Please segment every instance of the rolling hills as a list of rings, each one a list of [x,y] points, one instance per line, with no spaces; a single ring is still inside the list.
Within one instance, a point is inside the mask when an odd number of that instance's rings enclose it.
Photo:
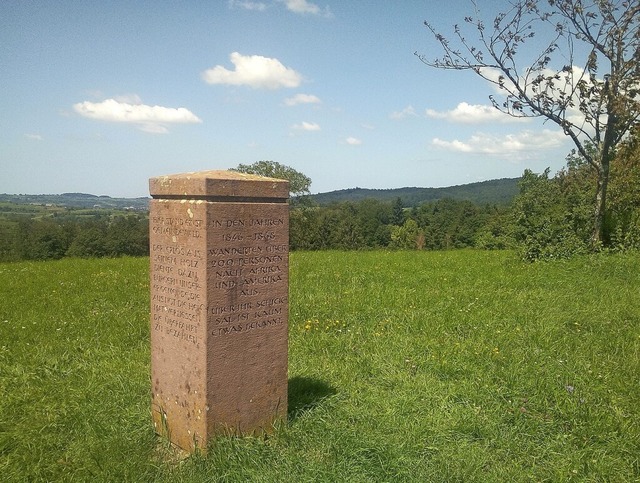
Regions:
[[[405,207],[417,206],[425,202],[435,201],[445,198],[470,201],[477,204],[495,204],[504,205],[509,204],[518,191],[517,185],[519,178],[505,178],[448,187],[430,188],[409,187],[390,189],[368,189],[359,187],[315,194],[309,197],[319,205],[325,205],[337,202],[356,202],[365,199],[376,199],[380,201],[392,201],[400,197]],[[21,194],[0,194],[0,202],[20,204],[47,205],[74,208],[93,208],[126,209],[147,211],[149,198],[145,197],[133,198],[114,198],[107,196],[99,196],[83,193],[64,193],[62,194],[41,194],[37,195]]]

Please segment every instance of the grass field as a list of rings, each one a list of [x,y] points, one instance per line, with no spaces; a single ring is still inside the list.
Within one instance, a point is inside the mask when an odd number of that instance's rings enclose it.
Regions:
[[[551,481],[640,481],[640,255],[605,255],[547,264],[523,264],[508,252],[456,251],[448,252],[332,252],[292,253],[290,267],[290,420],[269,438],[218,438],[207,455],[182,458],[154,435],[150,416],[148,259],[65,260],[53,262],[0,264],[0,478],[4,481],[225,481],[296,482],[329,481],[471,481],[484,482]]]

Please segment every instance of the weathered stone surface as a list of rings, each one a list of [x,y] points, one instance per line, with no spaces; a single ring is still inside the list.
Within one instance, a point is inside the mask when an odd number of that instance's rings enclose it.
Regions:
[[[288,182],[224,171],[209,171],[159,177],[150,179],[150,191],[153,198],[150,205],[152,390],[152,411],[156,430],[184,449],[205,448],[211,436],[218,433],[252,434],[271,430],[274,420],[286,418],[287,406],[288,250]]]
[[[203,196],[216,197],[251,198],[257,198],[286,200],[289,195],[289,185],[286,181],[249,174],[218,170],[219,171],[210,171],[186,173],[150,178],[150,192],[153,197],[172,196],[191,198]]]

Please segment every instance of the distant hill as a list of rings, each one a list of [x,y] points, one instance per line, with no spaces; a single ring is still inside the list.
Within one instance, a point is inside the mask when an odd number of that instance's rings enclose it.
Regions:
[[[89,208],[128,209],[143,211],[148,210],[148,206],[149,198],[144,197],[138,198],[112,198],[108,196],[98,196],[90,194],[80,193],[65,193],[57,195],[37,195],[15,194],[0,194],[0,202],[9,202],[19,204],[45,205],[84,209]]]
[[[510,203],[518,192],[518,182],[520,178],[505,178],[501,179],[440,188],[423,188],[411,187],[392,189],[372,189],[356,188],[334,191],[310,196],[317,204],[324,205],[336,202],[350,201],[354,202],[366,199],[375,199],[381,201],[390,201],[401,198],[405,207],[417,206],[422,203],[447,198],[459,200],[467,200],[477,204],[494,204],[505,205]]]
[[[518,192],[517,182],[520,178],[506,178],[442,188],[423,188],[411,187],[392,189],[375,189],[355,188],[316,194],[309,196],[320,205],[325,205],[335,202],[350,201],[354,202],[366,199],[376,199],[382,201],[392,201],[400,197],[405,207],[417,206],[422,203],[447,198],[459,200],[467,200],[477,204],[509,204]],[[51,195],[0,194],[0,202],[9,202],[18,204],[45,205],[84,209],[92,208],[148,210],[149,197],[133,198],[114,198],[83,193],[64,193]]]

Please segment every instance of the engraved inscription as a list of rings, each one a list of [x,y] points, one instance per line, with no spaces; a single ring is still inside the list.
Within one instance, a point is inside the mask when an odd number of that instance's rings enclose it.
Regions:
[[[203,238],[204,221],[193,217],[193,211],[189,207],[186,217],[170,216],[151,216],[151,229],[153,240],[151,247],[152,287],[151,296],[153,320],[152,329],[167,336],[196,345],[201,341],[205,320],[206,306],[202,292],[205,266],[203,254],[204,250],[178,244],[178,237],[196,239]]]
[[[210,334],[215,337],[239,334],[280,325],[286,322],[288,297],[268,297],[271,292],[286,293],[288,243],[284,233],[277,228],[285,225],[285,219],[280,217],[250,217],[220,218],[208,221],[209,233],[220,244],[207,247],[207,264],[211,271],[209,282],[213,288],[237,298],[238,303],[212,307],[206,311],[211,317]]]
[[[201,330],[208,324],[209,334],[215,337],[243,333],[280,325],[286,322],[288,297],[267,297],[274,290],[286,293],[288,241],[285,233],[277,229],[285,225],[285,219],[280,217],[213,218],[205,221],[206,216],[195,216],[192,210],[186,216],[151,216],[152,243],[151,248],[153,329],[178,339],[196,344],[202,339]],[[206,297],[211,289],[235,302],[228,304],[216,304],[220,296]],[[208,246],[193,247],[184,240],[205,239],[205,229]]]

